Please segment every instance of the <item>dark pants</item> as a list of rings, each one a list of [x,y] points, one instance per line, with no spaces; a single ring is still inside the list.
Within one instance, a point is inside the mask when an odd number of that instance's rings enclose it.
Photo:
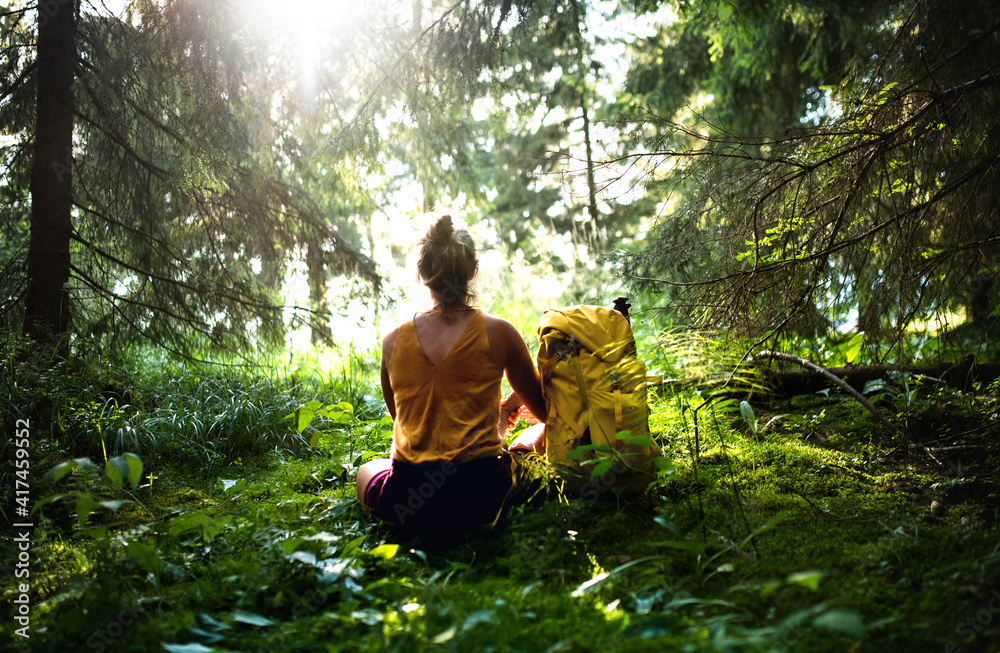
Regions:
[[[492,526],[497,520],[504,507],[504,501],[513,485],[510,460],[503,455],[464,462],[427,463],[419,465],[393,460],[389,469],[376,475],[369,484],[365,494],[365,501],[376,517],[428,543],[445,544],[459,540],[465,535]]]

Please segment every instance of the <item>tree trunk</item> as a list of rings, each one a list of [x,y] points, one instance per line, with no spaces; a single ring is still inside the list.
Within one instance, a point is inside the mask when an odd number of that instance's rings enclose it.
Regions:
[[[588,208],[592,232],[592,246],[599,252],[602,244],[598,229],[598,214],[592,143],[590,131],[590,123],[589,110],[587,102],[587,92],[585,86],[581,93],[581,104],[583,119],[583,127],[586,150],[586,163],[587,169],[586,173],[588,190]],[[586,84],[586,79],[581,83]]]
[[[576,0],[572,4],[574,12],[574,26],[579,58],[578,65],[580,102],[583,124],[583,133],[586,156],[586,177],[588,197],[587,207],[591,226],[590,244],[593,249],[599,252],[602,248],[598,222],[599,214],[597,204],[597,193],[595,179],[593,153],[593,145],[590,130],[590,108],[588,104],[589,95],[587,86],[588,76],[588,69],[585,56],[584,42],[580,26],[585,19]]]
[[[324,254],[322,247],[311,240],[307,247],[307,256],[308,280],[310,291],[310,308],[315,312],[310,318],[311,340],[312,345],[328,344],[332,343],[332,332],[330,326],[329,304],[327,298],[327,290]]]
[[[25,303],[24,330],[36,340],[50,339],[66,347],[64,336],[70,329],[70,307],[66,285],[69,280],[72,196],[73,122],[74,100],[73,93],[76,59],[75,39],[76,3],[63,0],[44,3],[39,7],[37,47],[37,108],[30,187],[32,201],[29,249],[27,256],[28,285]]]

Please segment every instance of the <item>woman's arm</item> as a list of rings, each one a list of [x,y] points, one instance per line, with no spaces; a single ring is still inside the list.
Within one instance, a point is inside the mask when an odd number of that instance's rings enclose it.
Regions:
[[[504,368],[510,385],[528,408],[542,423],[546,420],[546,404],[542,394],[541,385],[533,359],[524,340],[516,329],[508,321],[489,315],[488,332],[496,361]]]
[[[384,399],[390,416],[395,420],[396,414],[394,395],[391,386],[389,376],[389,365],[398,333],[398,327],[387,334],[384,338],[382,344],[381,367],[380,372],[381,386]]]

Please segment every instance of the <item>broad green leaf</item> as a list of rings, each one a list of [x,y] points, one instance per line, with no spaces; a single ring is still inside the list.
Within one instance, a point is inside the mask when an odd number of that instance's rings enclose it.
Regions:
[[[297,537],[292,537],[285,540],[281,543],[283,552],[287,555],[294,553],[298,548],[301,545],[306,541],[304,538],[296,536]]]
[[[98,466],[88,457],[81,457],[79,458],[74,458],[73,460],[79,468],[84,469],[93,470],[97,470]]]
[[[154,546],[136,541],[131,541],[126,546],[127,553],[136,559],[141,567],[154,574],[158,573],[161,566],[162,561],[156,554],[156,550]]]
[[[597,463],[591,473],[591,479],[594,479],[609,471],[614,464],[615,460],[611,458],[601,460],[598,464]]]
[[[140,458],[135,453],[127,452],[122,455],[128,466],[127,478],[135,491],[137,489],[142,476],[143,464]]]
[[[340,424],[345,424],[351,422],[352,418],[351,414],[339,411],[332,411],[328,416],[333,423]]]
[[[76,468],[77,464],[75,461],[66,461],[55,466],[51,469],[42,477],[41,481],[44,485],[49,482],[54,482],[59,480],[67,474],[71,472]]]
[[[642,446],[653,448],[657,448],[658,446],[656,442],[648,435],[636,435],[638,436],[631,437],[627,439],[627,443],[631,445]]]
[[[71,495],[50,495],[37,500],[33,506],[29,516],[33,516],[36,512],[49,503],[53,502],[58,501]]]
[[[92,498],[90,494],[81,492],[76,494],[76,501],[75,508],[80,527],[84,526],[92,513],[101,506]]]
[[[496,615],[494,610],[488,609],[482,609],[474,612],[467,617],[464,621],[460,632],[467,632],[473,628],[481,624],[488,624],[496,622]]]
[[[116,490],[120,490],[123,485],[124,479],[128,478],[130,471],[129,464],[123,457],[114,457],[107,460],[105,471],[107,476],[114,485]]]
[[[862,394],[865,395],[872,393],[880,392],[888,388],[887,384],[884,379],[875,379],[866,382],[862,390]]]
[[[769,596],[779,589],[782,585],[780,581],[776,580],[772,580],[766,582],[761,585],[760,590],[761,596],[765,598]]]
[[[865,635],[865,628],[862,620],[859,614],[853,611],[835,609],[818,616],[814,621],[815,626],[843,633],[855,639],[862,639]]]
[[[590,444],[588,445],[582,445],[575,448],[569,453],[568,458],[571,460],[575,460],[583,457],[594,451],[598,445],[594,444]]]
[[[739,406],[741,415],[742,417],[752,429],[756,432],[756,419],[754,411],[752,407],[746,400],[740,402]]]
[[[383,544],[369,551],[370,555],[387,560],[392,559],[397,553],[399,549],[399,544]]]
[[[216,631],[223,630],[232,630],[231,626],[216,619],[207,613],[199,613],[199,618],[206,627]]]
[[[356,549],[360,547],[366,538],[367,536],[361,535],[348,542],[345,546],[343,550],[340,555],[345,557],[350,554]]]
[[[314,411],[305,406],[300,406],[295,413],[295,426],[297,433],[301,434],[310,423],[312,420],[314,415]]]
[[[809,589],[814,591],[818,590],[819,582],[826,573],[816,570],[800,572],[790,574],[787,578],[788,582],[801,585]]]
[[[234,621],[262,627],[274,625],[273,621],[261,615],[250,612],[237,610],[233,615]]]
[[[96,541],[102,540],[106,539],[108,530],[110,529],[110,525],[104,525],[100,526],[90,527],[82,530],[81,532]]]
[[[199,643],[176,644],[161,642],[161,646],[167,651],[171,653],[212,653],[214,649]]]
[[[659,456],[652,459],[653,464],[661,471],[667,471],[673,469],[674,466],[671,460],[664,456]]]
[[[854,363],[863,348],[864,340],[864,332],[858,332],[847,342],[840,346],[840,350],[847,362],[848,363]]]
[[[528,594],[539,587],[544,583],[544,580],[537,580],[523,587],[520,592],[520,597],[522,602]]]
[[[224,531],[231,518],[227,516],[215,519],[199,512],[182,514],[172,519],[168,525],[168,533],[175,537],[194,532],[198,532],[208,544],[218,535]]]

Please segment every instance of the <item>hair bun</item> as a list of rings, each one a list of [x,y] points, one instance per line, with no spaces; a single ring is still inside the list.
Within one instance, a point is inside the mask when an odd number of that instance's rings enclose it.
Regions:
[[[443,215],[438,220],[431,228],[430,233],[433,240],[437,242],[444,242],[450,240],[454,232],[451,215]]]

